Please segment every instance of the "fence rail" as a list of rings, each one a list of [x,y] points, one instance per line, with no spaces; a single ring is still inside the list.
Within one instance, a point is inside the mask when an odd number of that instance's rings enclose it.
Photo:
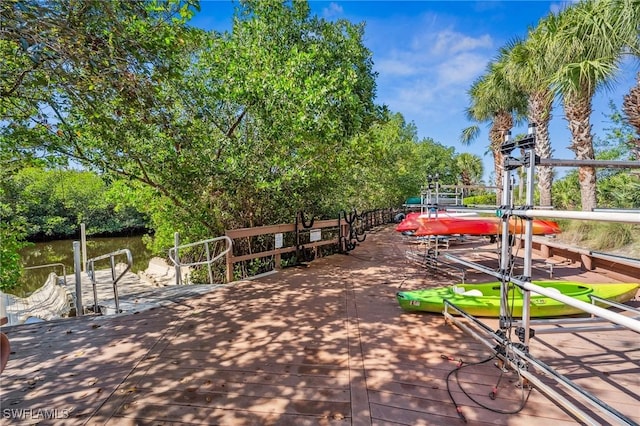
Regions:
[[[337,246],[339,252],[347,252],[354,249],[358,242],[364,241],[366,232],[379,225],[393,221],[394,209],[379,209],[359,213],[354,210],[350,212],[342,212],[337,219],[313,220],[306,220],[303,212],[299,212],[294,224],[283,224],[227,230],[225,236],[235,241],[245,238],[249,239],[259,237],[268,240],[267,248],[259,251],[247,253],[235,253],[231,249],[226,256],[226,279],[228,283],[234,280],[234,267],[237,263],[264,258],[273,258],[275,270],[281,268],[282,254],[295,253],[305,260],[309,260],[307,252],[312,252],[312,257],[318,256],[318,248],[331,245]],[[284,238],[286,233],[292,238]]]
[[[250,260],[270,257],[274,258],[275,269],[281,269],[281,255],[288,253],[298,252],[309,249],[315,250],[319,247],[337,244],[341,244],[340,236],[348,233],[348,223],[336,220],[322,220],[316,221],[309,227],[305,227],[303,223],[291,224],[285,224],[230,230],[226,231],[225,236],[232,240],[255,237],[268,237],[272,240],[274,248],[252,253],[235,255],[233,251],[229,251],[226,256],[227,283],[234,280],[234,264]],[[308,241],[301,243],[299,238],[296,238],[295,244],[284,246],[285,242],[284,233],[297,233],[304,232],[308,233]],[[335,231],[328,234],[329,229]],[[331,238],[324,239],[329,234]],[[339,249],[346,250],[345,246]],[[337,229],[338,237],[335,236]]]
[[[66,274],[66,268],[65,264],[61,263],[52,263],[50,264],[46,264],[34,266],[26,267],[22,268],[25,270],[41,269],[42,268],[61,266],[62,267],[62,271],[63,281],[66,288],[67,283]]]

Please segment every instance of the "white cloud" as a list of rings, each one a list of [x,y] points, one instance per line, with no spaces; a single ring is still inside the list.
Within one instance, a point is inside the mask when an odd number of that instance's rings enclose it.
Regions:
[[[408,76],[413,75],[417,72],[413,65],[404,60],[393,58],[389,59],[383,59],[380,61],[376,62],[376,70],[380,73],[386,76]]]
[[[343,8],[339,4],[332,2],[331,2],[328,7],[323,8],[322,11],[323,17],[327,18],[331,18],[342,15],[343,13]]]
[[[468,102],[467,91],[475,79],[485,71],[487,64],[495,53],[496,48],[494,39],[486,33],[478,35],[464,34],[447,27],[434,28],[434,25],[425,25],[415,34],[409,34],[408,43],[396,42],[391,49],[374,49],[375,53],[374,60],[379,82],[378,102],[388,105],[392,110],[401,112],[407,120],[415,122],[419,129],[419,134],[427,134],[442,143],[458,146],[458,140],[462,127],[459,123],[466,123],[465,108]]]
[[[406,50],[391,50],[382,55],[378,54],[374,59],[376,69],[379,73],[381,79],[397,82],[393,77],[401,77],[405,79],[400,83],[404,86],[409,84],[409,79],[414,78],[429,79],[431,86],[437,86],[443,88],[453,84],[457,85],[470,86],[474,79],[483,72],[495,49],[492,38],[488,35],[473,37],[449,30],[439,32],[423,33],[416,37]]]
[[[472,52],[466,52],[461,54],[451,57],[440,64],[437,70],[438,78],[440,85],[447,86],[455,84],[462,84],[469,87],[471,82],[484,71],[489,60],[488,56]]]
[[[475,38],[463,34],[448,30],[446,30],[437,34],[431,51],[434,54],[450,54],[469,51],[486,48],[487,49],[493,49],[493,42],[491,36],[485,35]]]

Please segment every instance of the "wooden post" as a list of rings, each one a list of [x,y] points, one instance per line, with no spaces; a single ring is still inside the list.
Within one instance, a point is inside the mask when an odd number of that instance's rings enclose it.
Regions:
[[[589,271],[594,269],[593,264],[593,260],[591,256],[585,254],[581,254],[580,256],[582,265],[585,270]]]
[[[233,270],[233,250],[230,250],[226,255],[226,279],[227,283],[233,282],[234,277]],[[229,236],[227,231],[226,233],[225,231],[225,235]]]
[[[545,244],[541,244],[540,247],[541,256],[545,258],[549,258],[552,257],[552,252],[551,247]]]
[[[180,244],[179,232],[175,232],[174,235],[175,260],[175,283],[176,285],[180,285],[182,284],[181,275],[181,270],[179,256],[179,250],[178,248]]]
[[[82,259],[81,257],[82,271],[86,273],[87,251],[86,231],[86,227],[85,223],[81,223],[81,249]]]

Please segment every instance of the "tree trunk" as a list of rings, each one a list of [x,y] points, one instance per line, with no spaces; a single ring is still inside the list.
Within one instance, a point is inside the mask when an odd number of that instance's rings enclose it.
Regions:
[[[530,101],[531,122],[536,124],[536,154],[542,159],[547,159],[551,157],[552,152],[548,126],[551,119],[553,96],[548,90],[544,92],[538,93],[532,95]],[[548,166],[537,166],[538,186],[540,196],[540,206],[553,206],[552,198],[553,172],[553,168]]]
[[[628,123],[636,130],[636,135],[640,136],[640,71],[636,77],[636,84],[624,98],[623,105],[623,110],[626,116]],[[631,143],[632,159],[640,160],[640,138],[635,138]]]
[[[501,205],[502,201],[503,185],[502,181],[503,175],[503,156],[499,149],[497,150],[493,150],[494,163],[495,185],[497,187],[496,194],[496,204],[497,206]]]
[[[504,170],[504,157],[501,151],[501,147],[504,141],[505,135],[513,128],[513,118],[511,113],[502,111],[496,114],[494,118],[492,128],[490,129],[489,136],[492,150],[494,157],[494,167],[496,179],[497,193],[497,205],[501,205],[502,200],[503,184],[502,182]]]
[[[502,132],[497,129],[494,121],[494,124],[489,132],[490,143],[490,147],[493,155],[494,161],[495,186],[497,187],[496,194],[496,205],[501,205],[502,199],[502,192],[503,160],[503,156],[500,150],[501,144],[503,140]]]
[[[572,142],[570,148],[575,154],[577,160],[594,160],[593,137],[591,131],[590,119],[591,109],[591,96],[587,96],[578,94],[566,94],[564,98],[564,107],[569,129],[572,135]],[[596,177],[595,168],[583,166],[579,168],[579,178],[581,193],[582,211],[590,211],[597,206],[596,189]]]

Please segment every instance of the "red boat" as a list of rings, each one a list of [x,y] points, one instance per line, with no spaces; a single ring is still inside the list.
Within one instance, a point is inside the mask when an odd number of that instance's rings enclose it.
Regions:
[[[494,217],[467,217],[463,218],[449,217],[447,218],[418,219],[421,225],[415,230],[415,236],[446,235],[473,235],[477,236],[488,235],[495,235],[500,233],[502,229],[502,222],[500,218]],[[533,235],[547,235],[560,233],[561,231],[557,223],[552,221],[542,220],[533,220]],[[513,218],[509,220],[509,231],[514,234],[522,234],[525,230],[525,221]]]
[[[429,222],[436,219],[444,221],[451,219],[473,216],[471,217],[477,217],[477,213],[451,213],[443,211],[438,211],[437,216],[435,212],[431,213],[424,213],[414,212],[408,213],[401,223],[396,226],[396,231],[401,232],[416,231],[424,222]]]

